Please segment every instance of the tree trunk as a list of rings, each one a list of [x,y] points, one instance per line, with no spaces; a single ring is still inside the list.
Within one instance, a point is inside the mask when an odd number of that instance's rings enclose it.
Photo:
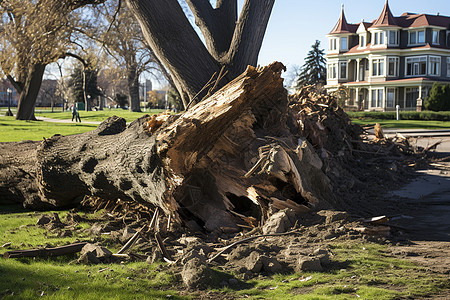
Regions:
[[[210,54],[190,24],[177,0],[127,0],[126,3],[130,9],[137,18],[141,26],[144,36],[154,53],[168,70],[183,100],[185,107],[192,98],[196,95],[211,78],[212,74],[220,70],[220,65]]]
[[[215,230],[221,227],[237,228],[237,224],[264,222],[270,212],[289,207],[299,212],[307,211],[309,207],[322,205],[332,198],[330,184],[321,170],[321,162],[307,141],[299,144],[286,125],[287,111],[287,95],[281,76],[282,65],[277,63],[261,69],[249,67],[247,71],[221,90],[179,116],[163,115],[151,118],[143,117],[127,126],[123,118],[113,117],[104,122],[95,131],[73,136],[56,136],[38,143],[0,143],[0,153],[21,147],[29,147],[13,154],[0,157],[0,201],[13,198],[24,202],[27,206],[38,207],[44,204],[58,207],[72,205],[88,194],[108,199],[134,200],[154,207],[158,207],[178,221],[194,221],[208,230]],[[161,119],[166,120],[159,129],[152,125]]]
[[[37,64],[29,67],[28,75],[24,83],[23,88],[20,94],[18,104],[18,108],[16,118],[18,120],[36,120],[34,113],[34,108],[39,91],[41,86],[46,64]]]
[[[207,95],[209,88],[203,89],[214,74],[218,74],[221,69],[225,68],[225,78],[216,84],[219,88],[226,84],[244,71],[248,65],[255,66],[265,31],[274,2],[274,0],[262,0],[256,1],[246,0],[238,22],[236,22],[237,6],[237,0],[221,0],[216,2],[217,8],[213,9],[209,1],[199,0],[191,0],[187,1],[193,12],[197,23],[202,32],[208,49],[204,45],[190,24],[183,12],[177,0],[127,0],[128,5],[140,23],[144,36],[154,53],[167,69],[174,83],[182,98],[184,107],[188,109],[188,104],[193,101],[197,102]]]
[[[136,65],[132,65],[134,66],[128,66],[127,69],[127,80],[129,95],[129,110],[133,112],[141,112],[140,106],[139,91],[139,76],[137,73],[137,69]]]

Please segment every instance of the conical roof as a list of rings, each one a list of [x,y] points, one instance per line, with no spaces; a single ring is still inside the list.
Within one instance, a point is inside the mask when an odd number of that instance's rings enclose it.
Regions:
[[[338,21],[331,32],[329,34],[348,33],[352,33],[354,28],[352,27],[355,27],[347,23],[344,12],[344,7],[342,4],[341,13]]]
[[[386,1],[385,5],[381,14],[378,18],[379,19],[375,20],[371,27],[379,27],[394,26],[398,26],[393,15],[392,14],[389,7],[388,0],[386,0]]]

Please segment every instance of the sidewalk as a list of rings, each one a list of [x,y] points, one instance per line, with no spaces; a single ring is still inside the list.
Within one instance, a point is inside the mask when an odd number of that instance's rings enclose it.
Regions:
[[[386,134],[391,135],[395,135],[396,133],[400,133],[405,136],[424,137],[431,137],[450,136],[450,129],[387,129],[383,128],[383,133]],[[370,134],[374,134],[374,129],[367,130]]]

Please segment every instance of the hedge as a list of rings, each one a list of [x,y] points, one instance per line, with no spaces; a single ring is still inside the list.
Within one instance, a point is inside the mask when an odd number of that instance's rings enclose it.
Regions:
[[[423,120],[446,121],[450,121],[450,111],[439,111],[441,112],[427,111],[418,112],[414,111],[400,111],[400,120]],[[369,112],[361,111],[356,112],[347,112],[350,118],[365,119],[389,119],[396,120],[396,112],[387,112],[367,111]]]

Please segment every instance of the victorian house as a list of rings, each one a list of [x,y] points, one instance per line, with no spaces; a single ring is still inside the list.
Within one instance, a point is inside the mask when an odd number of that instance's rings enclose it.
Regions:
[[[329,40],[329,50],[326,55],[327,61],[327,91],[334,91],[344,87],[348,94],[346,106],[351,109],[358,110],[376,110],[385,111],[394,110],[397,104],[404,110],[420,110],[429,90],[434,82],[450,83],[450,17],[445,16],[410,13],[404,13],[400,16],[394,17],[391,12],[387,0],[379,18],[371,22],[362,21],[357,24],[351,24],[347,22],[344,13],[343,6],[337,24],[327,36]]]

